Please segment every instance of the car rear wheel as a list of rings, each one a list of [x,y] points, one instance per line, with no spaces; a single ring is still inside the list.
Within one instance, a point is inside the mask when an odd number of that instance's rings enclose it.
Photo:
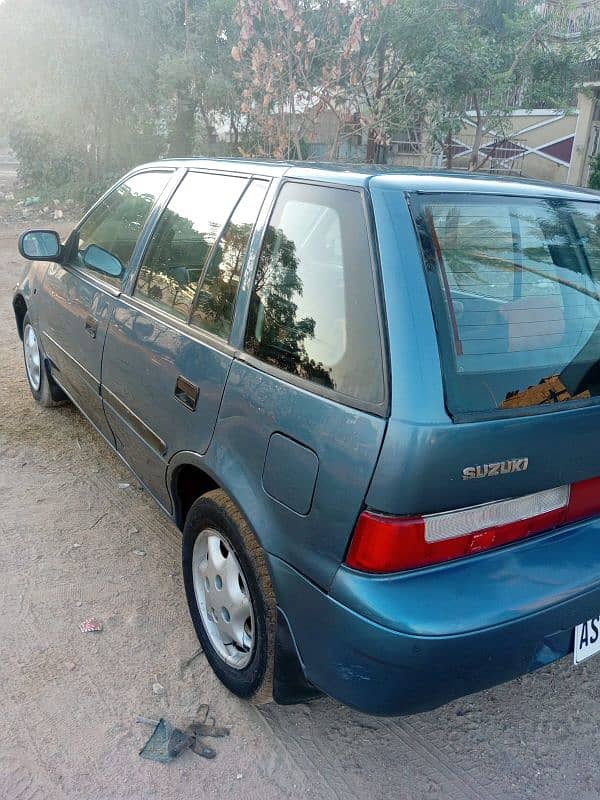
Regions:
[[[48,373],[36,330],[31,321],[29,314],[26,314],[23,321],[23,352],[27,379],[32,394],[37,403],[44,407],[55,407],[63,404],[67,399]]]
[[[195,629],[208,661],[221,681],[236,695],[262,703],[272,699],[272,680],[275,627],[275,598],[264,553],[254,534],[237,507],[223,490],[215,490],[201,497],[192,505],[186,520],[183,537],[183,574],[189,609]]]

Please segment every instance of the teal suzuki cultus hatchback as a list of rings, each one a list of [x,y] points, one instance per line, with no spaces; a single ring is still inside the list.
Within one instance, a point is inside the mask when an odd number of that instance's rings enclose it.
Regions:
[[[575,665],[600,651],[600,200],[593,192],[542,184],[441,173],[197,159],[149,164],[133,170],[104,195],[63,243],[53,231],[29,231],[20,237],[20,253],[30,261],[14,294],[14,309],[32,395],[44,407],[71,399],[183,531],[183,577],[193,623],[209,663],[226,686],[240,696],[291,702],[322,692],[370,713],[394,714],[429,708],[540,667],[569,654]]]

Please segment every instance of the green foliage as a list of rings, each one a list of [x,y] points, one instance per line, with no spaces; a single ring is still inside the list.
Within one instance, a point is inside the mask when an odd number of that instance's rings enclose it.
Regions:
[[[154,31],[153,21],[145,15],[145,0],[98,0],[92,6],[71,0],[7,0],[0,8],[0,27],[3,33],[3,47],[0,53],[0,111],[7,123],[11,142],[21,164],[20,178],[25,185],[41,185],[56,192],[69,182],[78,200],[126,168],[148,156],[158,155],[159,142],[155,135],[155,118],[147,115],[154,100],[152,80],[156,70],[156,54],[151,42]],[[131,33],[134,29],[141,35],[133,41]]]
[[[459,4],[447,3],[441,11],[437,0],[416,0],[412,14],[413,34],[408,45],[423,96],[427,98],[430,126],[434,140],[443,143],[449,132],[459,129],[467,108],[474,112],[471,119],[475,124],[475,142],[470,167],[478,169],[478,140],[490,130],[501,135],[508,130],[508,114],[515,105],[531,108],[565,108],[571,104],[576,72],[581,54],[576,47],[558,49],[546,40],[547,19],[539,16],[535,3],[524,3],[519,0],[465,0]],[[430,21],[423,26],[424,17]]]
[[[152,0],[5,0],[0,3],[0,121],[20,162],[20,179],[24,188],[58,197],[68,196],[86,202],[132,165],[164,156],[254,154],[306,158],[324,112],[334,118],[337,128],[329,157],[355,132],[367,133],[367,159],[378,160],[395,131],[421,129],[440,145],[461,126],[467,106],[475,109],[478,136],[488,128],[502,130],[508,108],[520,90],[521,103],[531,107],[568,107],[583,55],[574,47],[549,46],[534,0],[352,0]],[[216,130],[228,131],[230,142],[217,141]]]
[[[77,174],[82,168],[82,162],[68,145],[64,146],[60,138],[53,136],[51,132],[40,127],[32,125],[30,121],[17,117],[12,121],[9,139],[9,144],[20,160],[20,178],[26,186],[36,187],[37,191],[43,195],[52,192],[64,179],[65,175]]]
[[[583,56],[578,49],[572,47],[567,50],[541,50],[535,53],[531,60],[531,70],[522,102],[523,108],[542,108],[561,109],[576,105],[575,90],[576,85],[584,80],[582,65],[583,61]]]
[[[600,190],[600,154],[594,157],[591,162],[588,182],[589,188],[596,190]]]

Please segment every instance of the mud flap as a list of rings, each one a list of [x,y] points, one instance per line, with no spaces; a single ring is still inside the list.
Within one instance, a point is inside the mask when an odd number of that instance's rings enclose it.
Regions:
[[[300,658],[286,616],[278,606],[277,611],[277,624],[273,684],[273,698],[278,704],[287,705],[301,702],[321,696],[321,692],[306,679],[302,663]]]

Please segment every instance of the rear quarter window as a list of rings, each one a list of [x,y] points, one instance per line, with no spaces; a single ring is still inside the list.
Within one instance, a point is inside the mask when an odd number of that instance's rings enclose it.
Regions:
[[[257,358],[305,380],[366,403],[381,404],[384,399],[384,379],[381,341],[367,225],[361,194],[353,190],[289,182],[284,185],[278,197],[265,234],[254,280],[245,341],[245,348]]]
[[[467,414],[520,413],[523,409],[557,403],[591,401],[600,394],[600,259],[600,203],[555,199],[456,194],[414,196],[410,201],[423,252],[434,312],[443,367],[448,409],[454,416]]]

